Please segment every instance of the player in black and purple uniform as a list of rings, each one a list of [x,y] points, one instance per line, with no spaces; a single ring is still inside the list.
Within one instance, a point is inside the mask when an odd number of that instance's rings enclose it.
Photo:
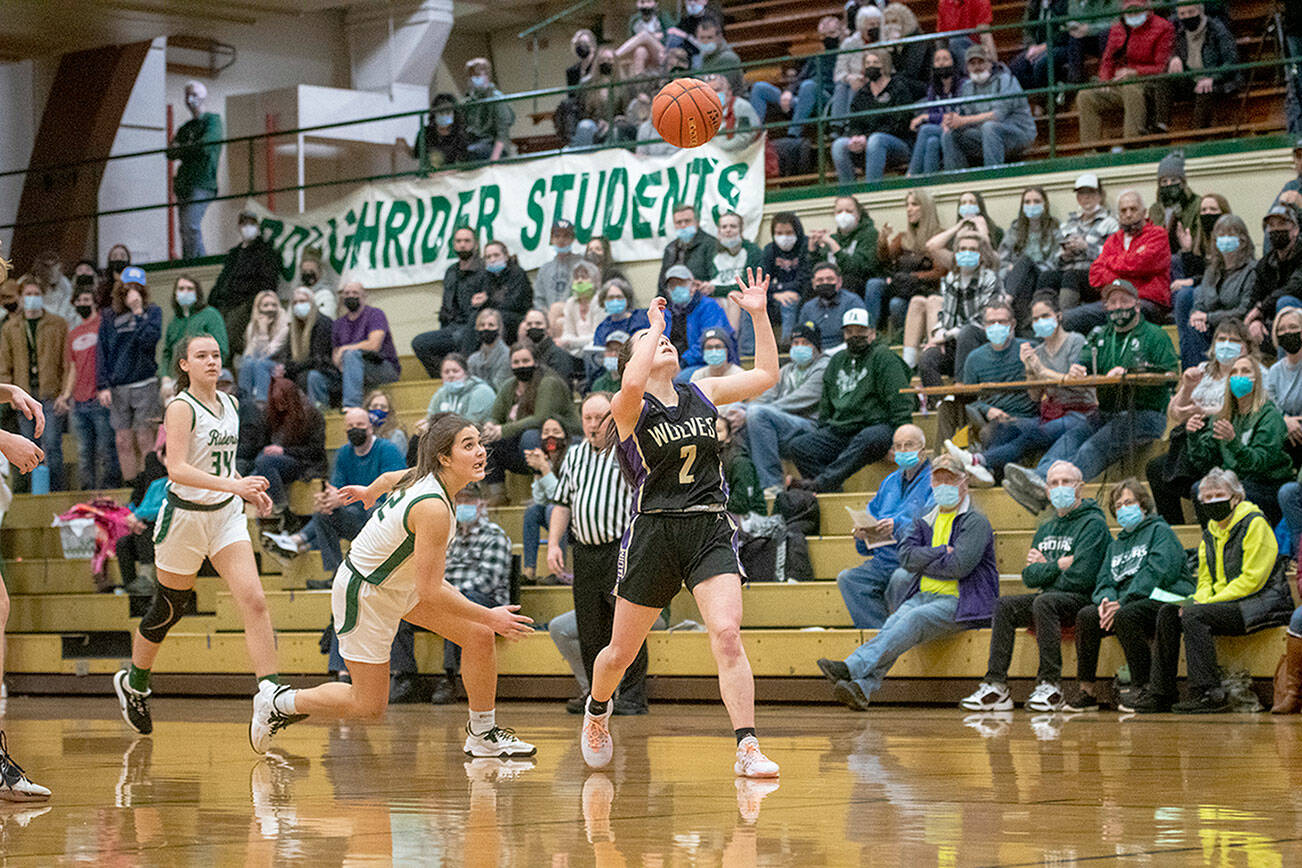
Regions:
[[[737,737],[736,774],[745,777],[777,777],[779,767],[760,752],[754,726],[754,681],[740,636],[742,574],[736,548],[736,525],[726,511],[727,493],[716,434],[717,404],[752,399],[777,383],[778,360],[776,343],[766,309],[769,280],[762,272],[749,272],[729,297],[753,319],[756,342],[755,369],[678,386],[679,355],[665,334],[664,298],[654,298],[648,312],[651,327],[634,335],[622,349],[619,364],[622,387],[610,404],[622,471],[634,489],[632,517],[621,544],[616,590],[617,600],[611,641],[596,658],[581,739],[584,759],[591,768],[602,768],[610,762],[614,748],[608,728],[611,697],[659,614],[685,583],[695,598],[709,632],[712,652],[718,667],[721,692]]]

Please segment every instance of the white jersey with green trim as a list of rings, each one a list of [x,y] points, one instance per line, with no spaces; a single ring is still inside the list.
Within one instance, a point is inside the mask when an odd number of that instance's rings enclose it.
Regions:
[[[370,583],[388,586],[414,579],[409,573],[416,539],[407,521],[411,508],[425,499],[439,499],[446,504],[450,514],[448,534],[445,545],[450,545],[456,530],[456,524],[451,515],[455,507],[435,474],[430,473],[405,488],[391,492],[370,517],[349,548],[347,562]]]
[[[193,413],[193,423],[187,448],[186,462],[199,470],[226,479],[236,478],[235,461],[239,435],[239,419],[238,406],[234,398],[220,391],[216,392],[220,414],[214,412],[214,408],[203,403],[188,391],[184,389],[172,401],[181,401],[189,405]],[[228,492],[183,485],[169,480],[168,489],[178,497],[190,502],[208,505],[221,503],[233,496]],[[177,448],[172,443],[168,448]]]

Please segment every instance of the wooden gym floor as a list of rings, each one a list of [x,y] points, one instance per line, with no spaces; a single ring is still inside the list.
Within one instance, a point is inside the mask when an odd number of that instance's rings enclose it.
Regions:
[[[780,784],[739,782],[732,776],[732,742],[721,705],[656,705],[647,717],[614,719],[616,758],[606,773],[588,774],[577,749],[578,720],[556,704],[516,703],[499,707],[499,720],[539,746],[536,762],[467,761],[461,752],[463,707],[396,706],[379,726],[297,724],[278,738],[279,755],[259,760],[247,746],[247,701],[156,698],[154,736],[136,737],[121,723],[115,699],[13,698],[1,720],[15,758],[55,793],[48,805],[0,805],[0,864],[17,866],[83,863],[102,865],[632,865],[1016,865],[1108,863],[1147,865],[1284,866],[1302,864],[1302,763],[1298,719],[1264,715],[1162,716],[1121,721],[1115,713],[1037,718],[1023,712],[967,717],[959,710],[883,708],[867,714],[789,706],[760,708],[759,723],[766,751],[784,766]]]

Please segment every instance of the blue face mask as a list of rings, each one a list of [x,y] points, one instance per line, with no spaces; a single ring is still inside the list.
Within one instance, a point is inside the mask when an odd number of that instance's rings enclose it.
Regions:
[[[1028,203],[1023,205],[1022,210],[1025,217],[1030,220],[1038,219],[1043,216],[1044,211],[1044,207],[1043,203]]]
[[[1254,388],[1253,378],[1249,376],[1237,375],[1232,375],[1229,379],[1229,388],[1232,395],[1237,398],[1241,398],[1250,394]]]
[[[489,77],[485,75],[474,75],[469,78],[471,86],[477,89],[484,89],[488,88],[490,81]]]
[[[675,235],[678,240],[685,244],[690,243],[694,238],[697,232],[697,227],[694,225],[675,229]]]
[[[803,367],[811,362],[814,354],[814,347],[805,344],[791,346],[789,353],[791,360],[798,365]]]
[[[184,309],[190,308],[194,306],[197,300],[197,294],[193,291],[183,290],[176,293],[176,298],[178,305]]]
[[[573,248],[573,244],[568,244],[564,245],[552,245],[554,251],[557,256],[565,255],[571,253]]]
[[[41,312],[43,309],[43,297],[39,295],[24,295],[22,298],[24,310],[28,312]]]
[[[706,364],[710,366],[717,366],[721,365],[726,361],[727,355],[727,350],[720,348],[711,348],[703,351],[703,359]]]
[[[603,356],[603,363],[605,370],[613,374],[618,370],[618,356]]]
[[[1237,236],[1231,235],[1222,235],[1216,237],[1215,242],[1217,249],[1223,254],[1231,253],[1237,251],[1240,246],[1240,240]]]
[[[435,116],[436,125],[447,127],[452,125],[454,121],[454,114],[450,113],[437,113]]]
[[[1071,508],[1076,502],[1077,493],[1074,486],[1057,486],[1049,489],[1049,499],[1054,508],[1060,510],[1065,510]]]
[[[388,410],[368,410],[368,416],[373,427],[378,428],[382,427],[389,415]]]
[[[894,461],[899,468],[906,470],[910,469],[918,465],[920,459],[918,450],[904,451],[895,450],[894,453]]]
[[[1145,517],[1142,508],[1137,504],[1127,504],[1117,508],[1116,513],[1116,517],[1119,525],[1125,530],[1129,531],[1136,527]]]
[[[1033,320],[1032,325],[1033,333],[1040,339],[1045,340],[1052,336],[1057,329],[1058,325],[1056,318],[1051,316],[1046,316]]]
[[[985,326],[985,331],[987,338],[992,345],[997,346],[1003,346],[1008,340],[1011,334],[1011,327],[1003,323],[993,323]]]
[[[486,271],[493,274],[498,274],[504,271],[507,265],[507,261],[498,261],[500,262],[486,263],[485,266]]]
[[[452,381],[444,380],[444,386],[452,393],[456,394],[463,390],[467,384],[469,380],[461,380]]]
[[[959,204],[958,211],[961,218],[971,218],[977,216],[980,212],[980,206],[974,203]]]
[[[455,510],[456,519],[459,523],[466,524],[472,523],[477,519],[478,513],[478,507],[473,504],[457,504]]]
[[[671,287],[669,291],[669,297],[672,304],[679,305],[685,305],[691,300],[691,290],[690,286],[679,284]]]
[[[1222,364],[1228,364],[1232,362],[1240,356],[1243,348],[1241,343],[1236,341],[1222,340],[1218,340],[1215,344],[1215,358]]]
[[[937,505],[943,508],[952,508],[957,506],[960,501],[960,491],[958,486],[943,483],[933,486],[933,496]]]
[[[979,251],[969,250],[959,250],[954,255],[957,266],[962,269],[974,269],[978,267],[980,263],[980,255]]]
[[[611,316],[617,316],[623,314],[627,308],[627,299],[617,297],[607,298],[604,304],[604,308],[607,314]]]

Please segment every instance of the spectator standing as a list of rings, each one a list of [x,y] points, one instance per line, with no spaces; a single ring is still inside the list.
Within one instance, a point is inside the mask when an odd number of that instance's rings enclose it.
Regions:
[[[62,390],[56,402],[56,412],[70,413],[71,427],[77,439],[78,479],[81,488],[102,490],[114,487],[120,482],[117,456],[108,409],[96,399],[96,360],[101,314],[94,305],[94,288],[83,284],[72,300],[82,322],[70,330],[67,337],[65,360],[65,378]]]
[[[1106,239],[1098,257],[1090,266],[1089,281],[1092,286],[1112,287],[1120,280],[1136,288],[1141,309],[1149,323],[1163,322],[1170,311],[1170,249],[1165,231],[1145,217],[1142,198],[1135,190],[1126,190],[1117,199],[1119,230]],[[1106,303],[1106,299],[1065,309],[1064,324],[1069,331],[1085,334],[1107,321]]]
[[[41,287],[44,311],[62,317],[70,327],[81,323],[75,311],[72,303],[73,285],[64,274],[62,262],[58,252],[51,250],[43,254],[33,266],[30,276]]]
[[[492,66],[486,58],[472,58],[466,63],[467,85],[466,98],[461,107],[467,143],[466,147],[471,159],[492,162],[510,154],[510,131],[515,119],[513,111],[504,99],[504,95],[492,81]]]
[[[340,383],[340,372],[332,362],[333,345],[332,341],[333,321],[316,307],[311,288],[301,286],[293,292],[288,325],[287,350],[284,361],[284,376],[306,393],[314,406],[319,410],[328,405],[332,394],[338,391]]]
[[[207,300],[223,317],[231,354],[240,354],[244,348],[244,338],[255,298],[263,291],[276,293],[279,283],[280,259],[274,248],[260,235],[258,218],[252,211],[244,210],[239,213],[238,222],[241,241],[229,250]]]
[[[96,384],[99,402],[110,410],[110,424],[114,431],[123,483],[133,481],[142,468],[144,456],[152,449],[162,414],[155,356],[156,347],[162,333],[162,311],[158,306],[150,303],[144,270],[136,266],[128,266],[115,283],[110,307],[101,312],[96,361]]]
[[[366,291],[359,282],[354,281],[344,285],[340,292],[340,300],[345,313],[332,323],[332,362],[341,373],[344,408],[361,406],[364,391],[377,385],[396,381],[400,374],[400,365],[386,316],[380,309],[368,304]]]
[[[254,474],[266,478],[268,483],[266,491],[273,504],[272,520],[282,522],[289,505],[288,485],[295,481],[325,477],[326,470],[325,437],[325,422],[319,410],[311,406],[306,397],[291,381],[283,377],[277,377],[270,382],[266,416],[266,442],[254,461]]]
[[[863,74],[866,84],[856,92],[849,105],[851,117],[846,120],[845,133],[832,143],[832,155],[839,183],[845,186],[854,182],[854,154],[864,154],[865,183],[880,181],[889,166],[906,167],[910,163],[911,151],[908,141],[911,116],[907,108],[917,102],[916,86],[908,79],[893,75],[890,52],[885,47],[864,51]],[[899,111],[885,111],[894,107],[900,107]]]
[[[967,168],[972,165],[997,166],[1017,157],[1035,141],[1036,127],[1027,99],[1021,95],[1021,87],[1008,69],[998,61],[994,52],[979,44],[968,47],[965,57],[966,79],[959,84],[958,97],[975,99],[955,106],[942,117],[941,146],[945,170],[952,171]]]
[[[322,255],[320,249],[315,247],[306,247],[301,256],[299,278],[301,286],[310,290],[318,310],[332,320],[337,314],[337,295],[333,282],[327,279],[321,259]]]
[[[220,313],[206,302],[201,284],[196,278],[183,273],[175,280],[173,292],[173,316],[167,326],[163,339],[158,372],[164,388],[171,388],[177,349],[182,341],[192,336],[202,334],[210,335],[217,341],[224,360],[228,359],[230,354],[225,322]]]
[[[192,118],[181,126],[168,146],[166,155],[169,161],[179,161],[173,181],[173,188],[179,207],[178,221],[182,245],[182,259],[189,259],[206,256],[202,233],[202,219],[209,204],[218,193],[217,172],[222,145],[223,131],[221,119],[217,114],[203,111],[208,89],[200,82],[191,80],[185,85],[185,104]]]
[[[560,318],[562,306],[571,294],[571,284],[575,266],[582,261],[582,255],[574,251],[575,234],[572,221],[560,218],[553,223],[550,236],[554,257],[540,267],[535,278],[533,294],[533,306],[547,314],[549,321]],[[508,334],[515,333],[509,329]]]
[[[797,320],[801,324],[812,324],[820,336],[820,348],[825,351],[833,350],[842,344],[842,323],[846,312],[852,309],[863,308],[863,303],[859,297],[843,288],[841,271],[833,262],[822,262],[813,267],[811,298],[801,306]],[[876,313],[869,312],[869,322],[876,322]]]
[[[56,314],[44,312],[41,282],[30,274],[19,278],[23,316],[7,317],[0,329],[0,382],[12,384],[40,401],[44,416],[44,429],[38,441],[44,454],[42,463],[48,471],[48,491],[61,491],[65,488],[62,446],[62,437],[67,425],[67,410],[58,399],[65,385],[68,330],[68,322]],[[18,428],[23,437],[36,441],[37,420],[18,413]],[[33,477],[33,490],[40,493]]]
[[[1175,38],[1174,28],[1170,21],[1152,12],[1150,0],[1122,0],[1121,20],[1111,26],[1098,70],[1099,82],[1111,82],[1109,86],[1085,90],[1080,93],[1077,104],[1080,115],[1080,141],[1088,147],[1102,140],[1101,129],[1104,117],[1123,110],[1123,139],[1132,140],[1149,133],[1149,105],[1156,95],[1155,83],[1126,81],[1138,77],[1160,75],[1168,70]]]
[[[431,102],[426,125],[419,130],[411,155],[417,159],[422,170],[438,169],[467,162],[470,158],[465,125],[460,116],[455,97],[449,93],[438,93]]]
[[[673,211],[674,237],[665,247],[657,286],[667,290],[668,270],[675,265],[682,265],[687,269],[693,281],[710,281],[713,277],[713,258],[717,249],[717,239],[700,229],[696,210],[691,204],[679,203]]]
[[[469,356],[467,362],[467,373],[487,383],[496,390],[512,378],[510,363],[510,352],[502,336],[502,326],[501,315],[493,308],[481,308],[476,317],[475,324],[477,343],[476,349]]]
[[[1232,97],[1242,85],[1242,75],[1237,71],[1221,72],[1223,68],[1239,64],[1236,40],[1226,24],[1218,18],[1207,16],[1202,2],[1178,5],[1176,12],[1174,46],[1167,68],[1168,73],[1203,73],[1187,79],[1160,81],[1155,88],[1154,128],[1164,133],[1170,125],[1172,98],[1192,96],[1193,104],[1192,129],[1199,130],[1212,127],[1217,102]]]
[[[284,363],[288,342],[290,317],[279,301],[275,292],[263,291],[255,298],[253,312],[245,331],[244,350],[241,357],[237,379],[244,399],[266,403],[273,370]]]
[[[496,387],[471,373],[466,359],[458,353],[451,353],[444,357],[441,373],[442,386],[431,398],[427,411],[427,418],[439,413],[451,412],[461,416],[477,425],[483,424],[488,418],[496,398]]]
[[[475,310],[488,305],[488,277],[483,259],[479,256],[478,239],[474,231],[463,225],[453,232],[452,248],[458,260],[447,267],[443,280],[443,294],[439,312],[440,329],[418,334],[412,341],[412,349],[431,378],[437,376],[442,357],[448,352],[465,350],[472,345],[468,333],[475,318]]]

